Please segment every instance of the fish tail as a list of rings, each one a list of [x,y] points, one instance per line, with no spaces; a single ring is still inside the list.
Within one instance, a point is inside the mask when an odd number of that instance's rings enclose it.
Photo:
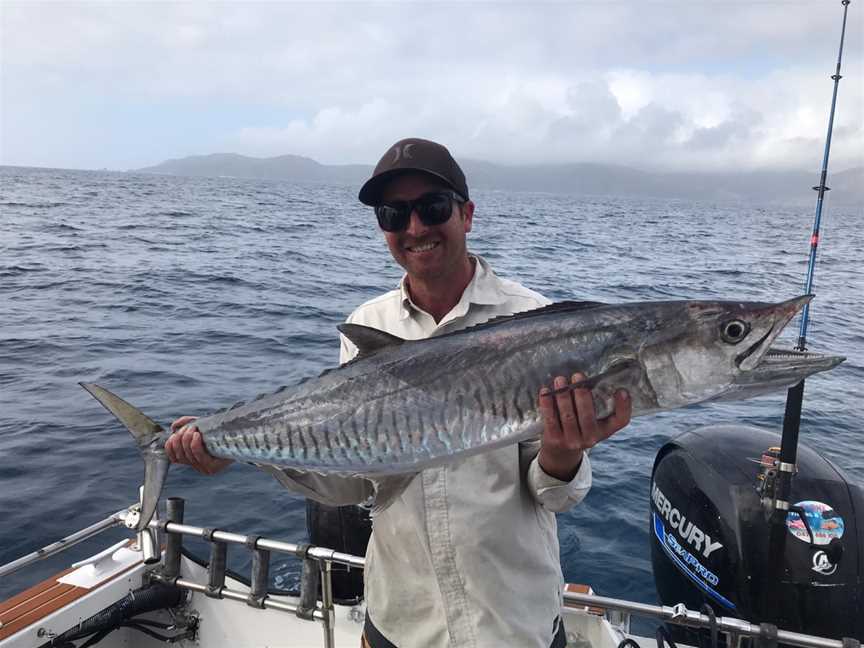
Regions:
[[[111,392],[95,384],[89,383],[78,383],[125,426],[133,436],[145,463],[145,475],[140,518],[137,527],[138,532],[146,528],[155,513],[170,463],[164,451],[164,445],[167,435],[164,429],[136,408]]]

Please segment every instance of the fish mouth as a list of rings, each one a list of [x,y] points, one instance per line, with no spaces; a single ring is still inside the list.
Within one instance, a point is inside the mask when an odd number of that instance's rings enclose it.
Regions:
[[[761,361],[753,370],[739,373],[736,377],[729,391],[717,400],[732,400],[769,393],[795,385],[813,374],[830,370],[842,363],[847,358],[840,356],[814,353],[805,351],[778,349],[769,349],[763,355]]]
[[[754,343],[736,357],[735,363],[741,371],[748,372],[754,370],[761,362],[770,349],[771,345],[794,316],[807,304],[812,300],[813,295],[805,295],[771,306],[767,315],[773,315],[774,320],[767,332]]]
[[[770,371],[792,370],[809,374],[832,369],[846,360],[846,356],[841,356],[786,349],[776,349],[772,348],[765,353],[759,366],[759,370]]]
[[[832,369],[846,360],[844,356],[831,355],[793,349],[772,348],[771,345],[785,327],[804,305],[811,301],[813,295],[806,295],[778,304],[770,309],[774,320],[767,332],[737,357],[736,362],[740,370],[734,381],[733,391],[743,390],[754,393],[768,392],[780,388],[794,385],[811,375]]]
[[[763,354],[762,360],[754,370],[739,373],[728,390],[713,400],[736,400],[775,392],[784,388],[792,387],[813,374],[830,370],[845,361],[846,357],[792,350],[778,349],[770,349]]]

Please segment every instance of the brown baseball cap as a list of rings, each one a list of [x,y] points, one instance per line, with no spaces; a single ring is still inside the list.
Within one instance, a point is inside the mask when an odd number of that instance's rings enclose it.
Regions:
[[[407,138],[399,141],[390,147],[377,164],[370,179],[361,187],[358,199],[366,205],[375,206],[380,204],[381,191],[388,181],[397,175],[407,172],[420,172],[428,174],[443,182],[467,201],[469,198],[468,189],[464,174],[446,147],[435,142],[418,138]]]

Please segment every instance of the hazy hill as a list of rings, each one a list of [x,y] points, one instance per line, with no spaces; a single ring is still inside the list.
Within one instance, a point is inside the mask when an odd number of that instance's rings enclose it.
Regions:
[[[663,197],[708,200],[734,200],[794,203],[815,201],[815,193],[810,188],[819,180],[816,172],[790,171],[766,171],[731,173],[696,173],[650,172],[622,166],[585,163],[508,166],[468,159],[461,162],[472,188],[638,197]],[[136,170],[140,172],[188,176],[224,176],[240,178],[353,184],[359,186],[371,173],[373,165],[324,165],[307,157],[288,155],[269,158],[254,158],[231,153],[180,158],[166,161],[157,165]],[[829,175],[829,184],[831,188],[830,199],[833,203],[864,204],[864,166]]]

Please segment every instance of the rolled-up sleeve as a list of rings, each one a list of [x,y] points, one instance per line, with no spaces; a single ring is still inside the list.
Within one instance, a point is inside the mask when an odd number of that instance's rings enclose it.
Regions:
[[[580,467],[573,479],[568,482],[563,481],[549,475],[543,470],[538,461],[539,441],[520,445],[521,462],[528,465],[525,474],[525,480],[528,490],[541,506],[551,512],[559,513],[567,510],[580,503],[590,490],[592,483],[592,471],[588,451],[584,453]]]

